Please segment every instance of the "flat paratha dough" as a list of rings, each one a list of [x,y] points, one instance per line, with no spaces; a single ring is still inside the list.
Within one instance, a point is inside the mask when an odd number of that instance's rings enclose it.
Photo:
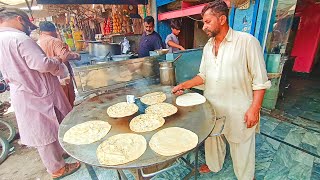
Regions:
[[[115,118],[119,118],[123,117],[130,116],[137,112],[139,108],[138,107],[137,105],[133,103],[121,102],[116,104],[115,104],[111,106],[107,109],[107,113],[110,117]]]
[[[165,123],[165,119],[163,117],[153,114],[142,114],[138,116],[137,116],[131,120],[129,125],[131,130],[135,132],[145,132],[152,131],[160,127]]]
[[[179,106],[192,106],[202,104],[206,102],[206,98],[203,96],[197,93],[187,93],[185,94],[184,94],[180,96],[178,96],[176,100],[176,104]]]
[[[148,114],[155,114],[162,117],[166,117],[170,116],[174,114],[178,111],[177,107],[174,106],[174,105],[167,103],[157,103],[159,104],[155,104],[150,106],[146,108],[145,113]]]
[[[147,145],[146,139],[141,135],[130,133],[123,133],[125,134],[121,134],[115,135],[109,138],[98,146],[97,151],[97,157],[100,164],[107,165],[117,165],[124,164],[137,159],[146,151]]]
[[[140,98],[141,102],[142,102],[147,105],[151,105],[163,102],[166,100],[166,94],[162,92],[152,92],[154,93],[150,93],[145,95]]]
[[[90,144],[97,141],[101,139],[107,135],[111,128],[111,126],[108,122],[102,121],[87,121],[89,122],[82,123],[72,127],[64,134],[63,141],[67,142],[67,143],[79,145],[86,144]]]
[[[152,137],[149,143],[149,145],[152,150],[158,154],[165,156],[171,156],[179,154],[187,151],[192,149],[197,146],[198,142],[198,136],[193,132],[189,130],[183,128],[177,127],[171,127],[159,131],[155,134]]]

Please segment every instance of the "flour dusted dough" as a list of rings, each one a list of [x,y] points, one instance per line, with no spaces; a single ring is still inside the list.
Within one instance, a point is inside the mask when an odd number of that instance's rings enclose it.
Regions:
[[[165,156],[171,156],[179,154],[187,151],[192,149],[197,146],[198,141],[198,137],[196,134],[189,130],[183,128],[177,127],[171,127],[159,131],[155,134],[152,137],[149,143],[150,148],[158,154]]]
[[[151,105],[163,102],[166,100],[166,94],[162,92],[152,92],[154,93],[150,93],[145,95],[140,98],[141,102],[142,102],[147,105]]]
[[[138,109],[139,109],[137,105],[133,103],[121,102],[116,104],[115,104],[111,106],[107,109],[107,113],[110,117],[115,118],[119,118],[128,116],[132,115],[138,111]]]
[[[184,94],[178,97],[177,96],[176,103],[179,106],[192,106],[202,104],[206,102],[206,98],[203,96],[197,93],[186,93],[188,94]]]
[[[89,122],[82,123],[75,126],[71,128],[64,134],[63,141],[67,142],[67,143],[79,145],[84,144],[90,144],[99,140],[106,136],[109,131],[110,131],[111,127],[111,126],[108,122],[102,121],[87,121]]]
[[[153,114],[142,114],[138,116],[137,116],[131,120],[129,125],[131,130],[135,132],[143,132],[152,131],[160,127],[165,123],[165,119],[163,117]]]
[[[159,104],[155,104],[150,106],[146,108],[145,113],[148,114],[155,114],[162,117],[166,117],[170,116],[174,114],[178,111],[177,107],[174,106],[174,105],[167,103],[157,103]]]
[[[97,151],[97,157],[100,164],[107,165],[117,165],[124,164],[137,159],[144,153],[147,147],[147,143],[145,138],[141,135],[139,135],[131,133],[123,133],[125,134],[121,134],[115,135],[109,138],[98,146]]]

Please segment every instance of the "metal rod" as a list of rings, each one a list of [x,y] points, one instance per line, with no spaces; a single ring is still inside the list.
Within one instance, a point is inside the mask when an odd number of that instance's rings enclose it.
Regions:
[[[118,170],[116,170],[117,174],[119,180],[121,180],[121,176]]]
[[[183,55],[181,54],[177,56],[172,63],[174,63]]]
[[[29,0],[25,0],[26,3],[29,10],[30,15],[33,20],[32,10],[30,5],[28,1]],[[33,4],[33,1],[32,2]],[[32,5],[32,4],[31,3],[31,5]]]
[[[268,19],[266,29],[265,35],[262,48],[263,54],[264,52],[264,50],[266,46],[266,44],[269,28],[272,15],[273,8],[274,2],[274,0],[271,0],[271,5],[270,7]]]
[[[194,179],[197,180],[198,172],[199,174],[198,167],[198,161],[199,147],[196,147],[195,152],[195,172]]]

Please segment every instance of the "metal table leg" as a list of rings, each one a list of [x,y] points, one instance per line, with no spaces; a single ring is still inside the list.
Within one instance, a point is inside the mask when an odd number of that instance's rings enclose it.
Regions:
[[[199,161],[198,156],[199,152],[199,148],[198,146],[195,150],[195,177],[194,175],[195,179],[196,180],[197,180],[198,174],[199,174],[198,167],[198,159]]]
[[[91,178],[91,180],[98,180],[97,174],[96,173],[91,165],[87,164],[85,164],[87,170]]]
[[[184,177],[183,179],[185,180],[190,179],[193,175],[195,179],[196,180],[197,180],[197,177],[199,173],[198,170],[198,157],[199,147],[196,147],[194,151],[195,155],[195,165],[193,165],[185,159],[183,157],[179,158],[184,162],[191,168],[191,172]]]
[[[119,180],[127,180],[127,178],[123,171],[124,170],[118,169],[117,168],[117,172]]]

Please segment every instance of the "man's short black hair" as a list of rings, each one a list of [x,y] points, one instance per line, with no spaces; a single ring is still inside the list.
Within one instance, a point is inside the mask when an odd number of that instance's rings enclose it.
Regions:
[[[57,31],[56,30],[56,27],[55,26],[52,22],[48,21],[43,21],[39,23],[39,27],[40,31],[53,32]]]
[[[202,16],[209,10],[211,10],[212,13],[219,15],[219,16],[224,15],[228,18],[227,19],[228,21],[229,10],[227,4],[222,0],[215,0],[211,2],[206,5],[202,10],[201,14]]]
[[[154,23],[154,18],[151,16],[146,16],[144,20],[144,22],[146,22],[148,24],[152,23],[153,25]]]
[[[170,27],[174,29],[181,30],[181,25],[182,27],[181,23],[182,24],[180,20],[176,19],[172,19],[174,20],[171,20],[170,25]]]

